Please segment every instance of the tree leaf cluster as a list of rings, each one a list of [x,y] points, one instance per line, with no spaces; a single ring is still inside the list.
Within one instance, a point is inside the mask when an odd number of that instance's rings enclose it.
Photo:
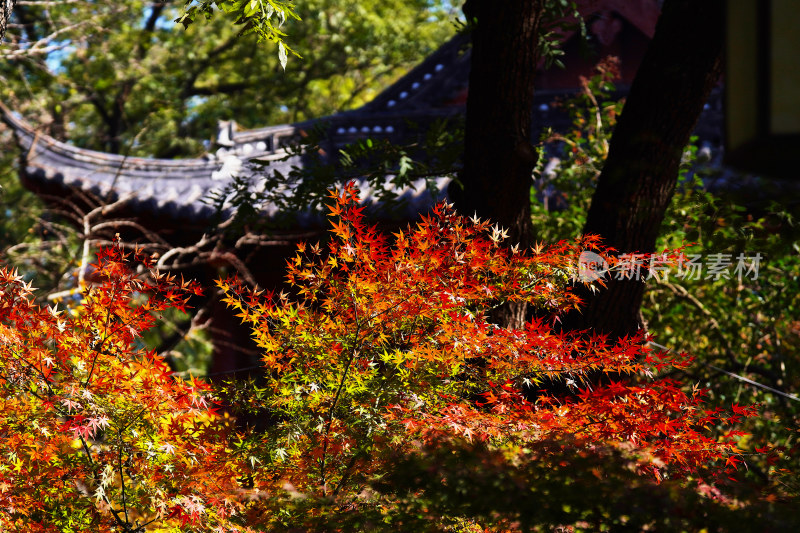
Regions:
[[[636,480],[630,490],[666,482],[697,508],[697,490],[727,505],[731,501],[717,484],[747,460],[739,446],[745,435],[735,427],[756,412],[751,406],[706,409],[700,388],[687,392],[665,374],[689,368],[686,357],[652,350],[641,336],[610,343],[603,335],[555,333],[552,323],[580,302],[569,286],[575,282],[575,257],[593,239],[525,249],[503,247],[507,232],[475,217],[468,220],[443,203],[416,225],[388,236],[369,226],[354,186],[330,195],[331,240],[327,244],[301,243],[286,266],[290,292],[270,292],[249,288],[236,278],[219,279],[217,287],[262,350],[263,374],[248,389],[225,391],[228,413],[257,413],[258,427],[221,413],[207,382],[175,376],[160,357],[142,347],[140,338],[170,307],[182,311],[201,290],[193,283],[155,271],[153,261],[138,252],[131,258],[118,246],[101,250],[79,299],[62,309],[40,307],[32,300],[32,287],[11,269],[0,269],[0,381],[5,451],[0,460],[0,522],[6,530],[94,529],[98,531],[290,529],[299,525],[324,530],[414,528],[433,531],[451,527],[525,530],[545,521],[550,525],[674,523],[670,517],[646,517],[614,500],[599,513],[557,498],[541,513],[528,513],[511,498],[514,488],[536,478],[535,490],[552,491],[567,484],[617,490],[614,479]],[[509,301],[525,301],[542,312],[521,329],[501,328],[490,321],[490,310]],[[538,388],[545,379],[565,379],[569,395],[553,395]],[[479,503],[470,495],[486,484],[497,487],[494,498]],[[699,516],[726,512],[713,502]],[[729,428],[719,436],[709,433],[711,425]],[[592,378],[599,371],[609,378],[599,383]]]
[[[450,36],[447,9],[429,0],[347,3],[340,0],[312,0],[292,9],[304,21],[293,30],[290,47],[303,57],[302,68],[281,69],[279,54],[258,45],[256,33],[239,36],[239,29],[224,16],[194,22],[186,30],[172,22],[180,12],[179,4],[127,0],[112,4],[85,0],[44,8],[34,4],[17,6],[14,16],[19,23],[9,33],[0,68],[3,101],[42,126],[44,132],[83,147],[124,154],[163,157],[194,155],[204,152],[216,132],[218,120],[236,120],[244,129],[316,118],[361,105]]]
[[[299,55],[285,43],[286,34],[281,29],[288,19],[300,20],[293,3],[279,0],[188,0],[183,13],[175,21],[188,28],[200,14],[208,20],[212,18],[217,9],[234,20],[235,25],[242,26],[239,36],[255,33],[260,41],[265,40],[277,43],[279,62],[284,71],[287,63],[287,51]]]
[[[263,432],[254,433],[245,448],[265,468],[253,470],[254,484],[281,485],[300,505],[281,503],[284,514],[273,508],[272,525],[304,523],[337,531],[337,520],[362,520],[376,528],[408,523],[407,504],[422,512],[423,530],[433,530],[458,516],[475,525],[526,529],[532,522],[518,523],[522,511],[508,499],[504,510],[482,511],[471,505],[474,476],[490,476],[492,460],[505,466],[541,464],[543,469],[560,469],[559,452],[585,458],[626,458],[616,465],[657,481],[727,472],[741,462],[735,443],[741,435],[732,429],[723,440],[704,436],[707,424],[734,424],[756,411],[736,405],[730,411],[702,408],[702,391],[682,392],[678,383],[658,375],[690,364],[680,357],[651,351],[640,337],[613,343],[590,333],[585,336],[553,333],[550,321],[578,303],[568,287],[571,282],[570,266],[582,244],[562,243],[529,251],[503,248],[504,231],[481,220],[462,218],[442,204],[416,225],[387,237],[368,225],[352,185],[332,197],[330,208],[333,239],[327,244],[302,243],[287,265],[288,292],[251,290],[234,277],[217,281],[231,310],[252,329],[266,372],[250,393],[232,395],[237,398],[257,398],[270,422]],[[426,467],[405,468],[416,459],[473,443],[481,466],[447,473]],[[503,329],[489,322],[491,308],[521,299],[541,310],[543,318],[530,321],[521,329]],[[566,379],[574,394],[559,397],[538,390],[545,379]],[[407,495],[392,484],[407,473],[429,472]],[[590,376],[597,371],[622,378],[598,385]],[[509,492],[524,485],[498,480]],[[524,393],[526,388],[539,392],[531,398]],[[332,503],[324,508],[316,507],[325,499]],[[432,456],[428,465],[444,463]],[[502,496],[488,505],[501,505]]]

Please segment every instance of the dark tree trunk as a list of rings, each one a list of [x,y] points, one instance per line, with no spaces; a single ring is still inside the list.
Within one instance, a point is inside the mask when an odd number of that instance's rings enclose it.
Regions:
[[[4,38],[9,20],[10,20],[11,16],[16,0],[0,0],[0,42]]]
[[[527,245],[531,242],[530,198],[531,174],[536,161],[536,153],[530,142],[534,81],[538,57],[537,46],[539,27],[543,9],[543,0],[505,0],[499,3],[487,0],[468,0],[463,7],[468,20],[477,20],[472,35],[472,53],[466,116],[464,161],[460,177],[463,189],[454,183],[449,192],[460,212],[466,215],[477,213],[480,218],[487,218],[509,230],[509,242]]]
[[[507,243],[528,246],[533,241],[530,211],[530,194],[532,171],[536,162],[536,153],[530,141],[534,80],[538,58],[537,45],[544,0],[505,0],[499,3],[486,0],[467,0],[463,11],[469,21],[476,21],[472,34],[472,52],[466,115],[464,160],[459,178],[463,188],[456,184],[451,185],[449,193],[459,211],[466,215],[476,214],[509,230]],[[525,319],[526,305],[517,303],[500,306],[493,314],[493,320],[502,325],[519,327]]]
[[[723,45],[723,0],[665,0],[653,39],[637,73],[610,144],[609,152],[588,212],[584,233],[601,235],[605,245],[613,247],[621,253],[652,253],[665,212],[675,190],[682,154],[710,92],[720,76]],[[587,304],[581,314],[575,313],[565,319],[565,327],[572,329],[591,328],[618,337],[635,333],[641,325],[640,308],[645,284],[635,280],[612,280],[607,288],[594,295],[582,291]]]

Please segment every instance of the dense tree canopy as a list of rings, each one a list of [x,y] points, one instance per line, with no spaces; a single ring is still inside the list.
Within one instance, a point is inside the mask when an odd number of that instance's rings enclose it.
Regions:
[[[248,128],[321,116],[364,103],[388,82],[442,42],[450,33],[446,9],[428,0],[349,3],[338,0],[310,0],[296,9],[303,22],[289,25],[291,47],[303,57],[284,71],[274,47],[257,45],[258,33],[238,36],[242,28],[219,16],[207,21],[202,17],[186,29],[172,21],[182,13],[180,2],[154,3],[136,0],[109,3],[84,0],[64,5],[30,2],[17,7],[0,68],[3,83],[2,98],[46,126],[48,133],[83,146],[105,151],[167,157],[203,152],[202,139],[211,139],[219,119],[235,119]]]

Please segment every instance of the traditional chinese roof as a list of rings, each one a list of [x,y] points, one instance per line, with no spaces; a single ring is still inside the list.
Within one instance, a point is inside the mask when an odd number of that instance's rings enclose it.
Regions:
[[[60,189],[75,189],[107,201],[126,199],[128,207],[135,213],[149,213],[181,220],[207,219],[214,214],[214,208],[204,202],[213,192],[222,190],[234,176],[249,176],[256,173],[248,164],[251,159],[271,162],[269,168],[287,174],[293,166],[303,166],[302,158],[297,156],[285,160],[285,143],[303,130],[315,126],[314,122],[280,126],[232,133],[232,142],[205,157],[189,159],[159,159],[125,156],[82,149],[38,133],[31,125],[5,108],[0,108],[4,114],[4,120],[13,130],[24,155],[24,177],[27,186],[38,192],[57,194]],[[390,114],[344,114],[322,119],[330,133],[329,142],[335,146],[341,146],[357,138],[399,136],[413,117]],[[419,191],[410,190],[398,191],[411,207],[420,201],[430,205],[430,196],[420,183]],[[418,118],[429,121],[433,116],[429,114]]]
[[[24,154],[23,174],[27,185],[36,191],[51,194],[75,190],[108,200],[126,199],[131,211],[166,219],[198,221],[208,219],[215,211],[202,200],[227,185],[235,175],[248,176],[255,175],[248,162],[253,159],[273,161],[270,168],[285,174],[294,166],[303,166],[303,159],[297,156],[283,162],[286,143],[304,131],[322,124],[327,132],[327,141],[333,150],[364,137],[399,139],[408,139],[410,122],[422,125],[436,119],[462,113],[468,84],[469,66],[468,36],[460,35],[451,40],[368,104],[358,109],[298,124],[281,125],[238,132],[233,121],[217,135],[218,151],[200,158],[170,160],[123,156],[82,149],[38,133],[32,125],[4,107],[0,107],[4,120],[14,131]],[[631,33],[647,40],[652,36],[659,11],[658,0],[587,0],[579,2],[580,11],[602,45],[614,44],[616,38]],[[564,75],[548,90],[548,76],[544,73],[536,93],[537,123],[553,121],[547,107],[555,93],[564,94]],[[397,192],[406,200],[407,210],[421,210],[431,203],[431,195],[422,186]],[[574,77],[586,66],[581,64],[571,67],[568,61],[567,74]],[[634,50],[632,55],[643,54],[644,50]],[[569,44],[571,36],[565,34],[564,39]]]

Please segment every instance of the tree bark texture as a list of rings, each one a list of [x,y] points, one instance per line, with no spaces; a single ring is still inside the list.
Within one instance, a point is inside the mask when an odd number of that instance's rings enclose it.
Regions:
[[[461,213],[487,219],[508,230],[508,244],[519,243],[526,247],[532,243],[532,228],[530,212],[530,192],[533,168],[536,162],[536,153],[531,143],[531,121],[535,75],[538,59],[537,45],[544,0],[505,0],[498,2],[487,0],[467,0],[463,9],[468,21],[473,22],[471,59],[465,130],[465,153],[458,183],[452,184],[448,193]],[[520,327],[525,319],[526,305],[518,303],[501,305],[492,314],[493,321],[504,326]]]
[[[653,253],[663,217],[675,190],[682,154],[710,93],[719,78],[724,40],[723,0],[665,0],[652,42],[637,73],[610,143],[609,153],[594,193],[583,233],[600,235],[605,245],[613,247],[620,253]],[[569,315],[564,325],[570,329],[590,328],[617,338],[635,333],[642,324],[640,310],[644,289],[643,281],[611,279],[607,288],[594,295],[581,290],[586,304],[582,312]]]
[[[16,0],[0,0],[0,41],[2,41],[5,35],[8,23],[10,19]]]
[[[470,216],[475,213],[482,218],[487,218],[509,230],[509,243],[530,244],[532,239],[530,208],[531,173],[536,161],[536,153],[531,143],[531,120],[534,87],[533,83],[538,59],[537,46],[539,29],[543,8],[543,0],[504,0],[500,2],[485,0],[468,0],[463,7],[468,20],[477,20],[472,33],[472,52],[466,115],[464,160],[459,178],[464,187],[451,186],[450,195],[459,211]]]

